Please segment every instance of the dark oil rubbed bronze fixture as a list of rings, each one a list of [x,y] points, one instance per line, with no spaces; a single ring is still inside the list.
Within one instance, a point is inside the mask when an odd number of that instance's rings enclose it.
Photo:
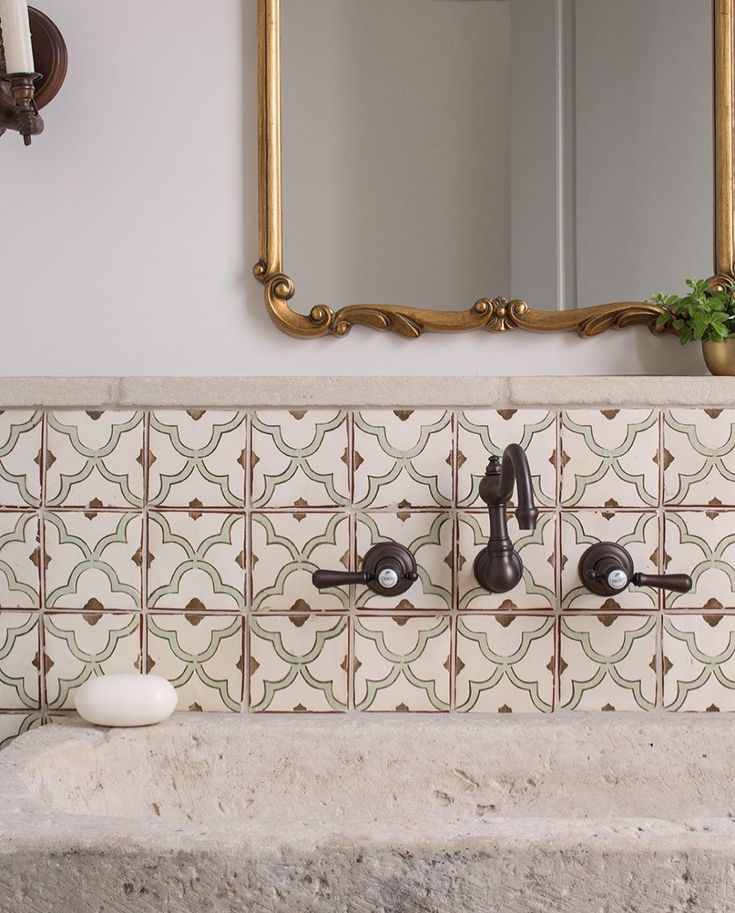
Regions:
[[[603,542],[592,546],[583,553],[579,566],[579,577],[589,591],[599,596],[614,596],[626,589],[631,583],[637,587],[646,586],[681,593],[688,593],[692,588],[693,583],[690,576],[685,574],[651,575],[635,572],[632,557],[626,549],[616,543]]]
[[[518,505],[516,516],[520,529],[535,531],[539,512],[534,503],[532,480],[525,451],[517,444],[511,444],[506,447],[501,460],[496,456],[491,457],[479,488],[480,497],[488,507],[490,523],[490,536],[487,546],[477,555],[474,565],[474,571],[477,582],[489,592],[497,594],[509,592],[521,581],[523,573],[523,563],[508,534],[507,521],[507,508],[515,487],[518,493]]]
[[[362,570],[357,572],[349,572],[325,570],[316,570],[312,576],[312,582],[317,589],[325,589],[352,584],[365,585],[373,592],[382,596],[397,596],[407,591],[418,578],[417,565],[412,553],[405,547],[395,542],[382,542],[372,547],[365,556]]]
[[[566,311],[548,311],[535,308],[520,299],[509,300],[489,294],[464,309],[443,311],[404,304],[358,303],[335,307],[321,303],[299,310],[292,307],[297,285],[285,269],[283,244],[283,208],[281,88],[281,0],[258,0],[259,79],[258,86],[259,257],[252,274],[264,287],[266,308],[279,330],[301,339],[331,336],[343,338],[357,325],[415,340],[425,333],[453,333],[475,330],[497,333],[519,330],[547,333],[576,331],[581,337],[593,337],[612,329],[620,329],[643,324],[656,334],[667,331],[656,323],[664,308],[649,301],[621,301]],[[713,285],[735,278],[735,0],[713,0],[715,161],[714,219],[716,228]]]
[[[23,138],[25,145],[30,145],[32,137],[41,134],[45,124],[39,113],[57,94],[65,79],[68,62],[67,48],[61,33],[52,20],[39,10],[28,7],[28,23],[31,35],[29,47],[23,13],[23,3],[18,0],[2,0],[0,6],[0,53],[0,136],[7,130],[18,132]]]

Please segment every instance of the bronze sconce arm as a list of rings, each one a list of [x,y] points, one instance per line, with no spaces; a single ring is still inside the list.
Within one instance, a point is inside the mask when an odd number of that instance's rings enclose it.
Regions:
[[[67,70],[68,60],[66,45],[59,29],[46,15],[29,6],[29,17],[32,33],[33,53],[37,72],[25,73],[6,73],[5,55],[0,37],[0,136],[7,130],[19,133],[23,138],[25,145],[29,145],[33,136],[41,134],[44,128],[44,123],[39,111],[55,97],[64,82]]]
[[[30,145],[31,137],[42,133],[44,128],[43,120],[39,114],[35,99],[35,93],[34,82],[41,77],[39,73],[30,74],[0,74],[0,132],[11,130],[18,132],[23,138],[25,145]]]

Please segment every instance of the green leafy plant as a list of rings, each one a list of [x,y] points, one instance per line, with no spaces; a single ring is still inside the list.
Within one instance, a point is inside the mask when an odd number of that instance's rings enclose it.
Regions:
[[[735,336],[735,283],[729,280],[715,286],[705,279],[687,279],[686,284],[690,290],[685,296],[657,294],[649,300],[663,308],[664,312],[657,318],[657,327],[669,327],[678,333],[681,343],[686,344],[692,341],[719,342],[731,336]]]

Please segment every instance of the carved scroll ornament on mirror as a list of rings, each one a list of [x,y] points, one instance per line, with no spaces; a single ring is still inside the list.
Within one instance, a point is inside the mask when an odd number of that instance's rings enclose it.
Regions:
[[[281,0],[258,0],[258,106],[259,258],[252,272],[264,287],[266,306],[278,329],[296,338],[343,337],[356,325],[394,333],[405,338],[416,338],[425,333],[453,333],[476,329],[496,333],[518,329],[544,333],[575,331],[582,337],[594,337],[610,329],[620,329],[636,325],[647,325],[653,333],[667,331],[655,325],[663,309],[650,301],[621,301],[568,310],[538,310],[524,300],[485,296],[464,309],[442,310],[398,304],[306,304],[301,311],[295,305],[298,276],[292,279],[284,264],[283,225],[284,197],[282,167],[281,94],[282,90],[281,29]],[[734,173],[733,146],[733,107],[735,92],[733,82],[733,0],[713,0],[714,30],[714,268],[713,283],[734,277],[733,185]]]

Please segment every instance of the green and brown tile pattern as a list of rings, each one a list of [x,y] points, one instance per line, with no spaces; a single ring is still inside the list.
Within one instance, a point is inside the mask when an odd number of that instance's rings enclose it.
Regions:
[[[550,713],[556,710],[735,711],[735,410],[711,409],[304,409],[0,410],[0,744],[71,709],[75,689],[89,677],[114,671],[157,672],[175,683],[181,710],[248,712],[431,712]],[[477,588],[471,566],[488,533],[487,515],[477,492],[488,459],[516,441],[528,452],[540,516],[536,531],[519,531],[511,515],[510,528],[526,566],[522,583],[510,594],[496,597]],[[629,548],[641,572],[691,572],[695,588],[685,596],[632,588],[614,599],[599,599],[580,586],[576,563],[589,544],[614,540]],[[412,548],[420,580],[396,600],[380,598],[361,586],[338,587],[319,593],[310,582],[315,568],[356,570],[370,545],[391,538]]]

